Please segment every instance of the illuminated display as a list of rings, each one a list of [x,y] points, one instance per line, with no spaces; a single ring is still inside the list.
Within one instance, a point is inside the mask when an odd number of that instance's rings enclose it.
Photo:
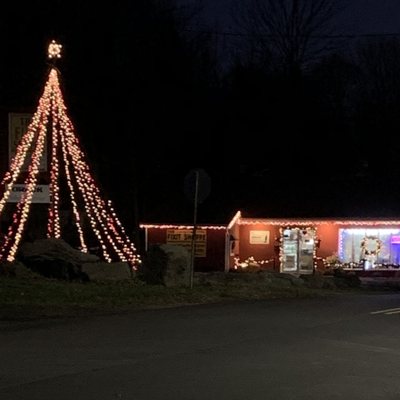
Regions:
[[[383,264],[388,265],[399,265],[400,263],[400,236],[400,229],[390,228],[363,229],[357,228],[344,228],[339,230],[339,258],[341,262],[346,264],[357,265],[366,269],[371,269],[376,268]]]
[[[60,218],[60,208],[61,200],[69,202],[81,250],[87,253],[88,247],[81,215],[86,214],[92,233],[96,238],[105,260],[110,262],[115,259],[129,263],[135,269],[140,259],[133,244],[129,239],[110,202],[104,200],[92,175],[84,154],[81,148],[72,123],[68,116],[60,86],[58,72],[52,67],[36,111],[31,122],[16,149],[15,155],[1,183],[4,189],[0,204],[0,218],[13,186],[21,175],[21,169],[26,161],[28,165],[28,172],[24,183],[25,191],[16,204],[11,223],[0,247],[0,260],[14,261],[30,211],[33,194],[37,185],[40,161],[45,150],[46,139],[51,146],[50,181],[50,189],[51,199],[48,210],[47,237],[61,238],[63,233]],[[61,58],[61,46],[54,41],[49,45],[48,58]],[[60,182],[62,178],[68,190],[65,198],[61,199]]]

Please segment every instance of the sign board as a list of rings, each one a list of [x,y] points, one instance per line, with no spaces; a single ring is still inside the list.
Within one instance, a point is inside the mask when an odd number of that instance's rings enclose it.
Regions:
[[[50,203],[50,194],[49,185],[36,185],[32,198],[32,203]],[[21,199],[23,194],[26,190],[26,186],[23,184],[14,184],[11,191],[10,195],[7,201],[10,203],[18,203]]]
[[[15,155],[17,147],[21,139],[26,132],[31,121],[33,115],[28,113],[9,113],[9,162],[11,165],[11,161]],[[39,166],[39,171],[47,171],[47,140],[45,144],[42,158],[41,158]],[[32,143],[32,146],[29,150],[24,164],[21,171],[26,172],[28,171],[28,166],[32,155],[34,143]]]
[[[191,253],[192,237],[193,231],[189,229],[167,229],[167,234],[166,243],[172,245],[178,245],[186,248]],[[206,257],[207,237],[206,230],[202,229],[196,230],[195,247],[195,257]]]
[[[398,235],[393,235],[391,238],[391,244],[400,244],[400,236]]]
[[[262,230],[251,230],[250,233],[250,239],[249,237],[250,244],[269,244],[270,238],[270,231]]]

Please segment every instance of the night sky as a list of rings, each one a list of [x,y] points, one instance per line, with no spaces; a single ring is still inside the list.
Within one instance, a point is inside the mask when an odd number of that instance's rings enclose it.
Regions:
[[[131,2],[124,0],[94,6],[82,1],[48,1],[14,2],[4,6],[0,16],[0,43],[2,55],[0,66],[0,109],[4,112],[34,110],[47,77],[46,46],[53,37],[64,45],[64,55],[59,67],[62,74],[62,85],[69,112],[101,188],[115,203],[125,221],[132,226],[138,222],[191,222],[192,204],[184,197],[184,176],[193,168],[205,169],[211,178],[211,194],[199,208],[199,221],[225,224],[239,207],[246,215],[263,217],[296,216],[322,217],[347,216],[400,216],[400,169],[397,156],[400,152],[399,99],[390,100],[386,105],[363,102],[354,87],[365,87],[357,81],[358,67],[342,61],[321,64],[301,85],[301,98],[282,80],[265,76],[258,70],[232,67],[230,55],[231,43],[221,42],[221,36],[196,35],[192,30],[236,32],[229,14],[230,0],[204,0],[204,9],[189,23],[187,19],[188,9],[182,10],[184,23],[177,28],[167,12],[152,8],[146,0]],[[336,19],[336,34],[398,33],[399,1],[347,0],[346,10]],[[335,74],[339,69],[346,84],[341,95],[333,91],[336,86]],[[340,111],[334,102],[339,95],[346,98],[340,100]],[[180,0],[180,4],[191,5],[191,1]],[[361,38],[346,39],[353,44]],[[351,69],[354,82],[348,81]]]
[[[342,12],[337,16],[337,22],[338,30],[342,33],[358,34],[369,33],[398,33],[399,29],[399,23],[400,3],[396,0],[347,0]],[[212,25],[218,23],[220,27],[236,29],[230,17],[229,10],[231,6],[232,0],[204,0],[204,23]],[[192,0],[179,0],[183,3],[192,3]]]

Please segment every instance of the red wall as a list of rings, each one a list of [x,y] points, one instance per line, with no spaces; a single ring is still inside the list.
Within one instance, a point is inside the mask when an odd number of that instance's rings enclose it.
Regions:
[[[275,240],[280,238],[280,227],[276,225],[254,224],[250,225],[240,225],[240,261],[243,261],[252,256],[256,261],[272,259],[275,261],[262,267],[268,269],[280,270],[279,251],[279,242]],[[317,261],[319,258],[321,262],[317,262],[317,267],[322,268],[323,264],[321,259],[338,252],[338,234],[340,226],[336,225],[332,224],[327,224],[317,225],[317,237],[320,241],[320,245],[316,251]],[[267,245],[250,245],[249,240],[250,230],[270,230],[270,243]],[[233,265],[231,262],[231,268]]]
[[[254,257],[255,261],[268,260],[272,260],[274,261],[267,264],[263,264],[262,267],[266,269],[280,270],[279,251],[279,241],[277,241],[281,235],[279,226],[275,225],[255,224],[249,225],[239,225],[240,233],[240,243],[238,247],[238,257],[240,254],[240,261],[243,262],[249,257]],[[316,251],[317,261],[319,258],[321,262],[317,262],[318,269],[323,267],[322,258],[324,258],[338,252],[338,233],[340,226],[332,224],[317,225],[317,237],[320,241],[320,245]],[[250,244],[249,241],[250,230],[266,230],[270,231],[270,241],[268,245]],[[231,268],[233,267],[233,263],[231,260]]]
[[[262,268],[271,269],[278,271],[280,266],[279,257],[279,243],[274,240],[280,236],[279,226],[275,225],[255,224],[244,225],[239,225],[239,244],[237,248],[236,256],[239,257],[240,263],[253,256],[256,261],[275,259],[273,263],[265,264],[260,265]],[[339,248],[339,230],[349,228],[372,228],[369,226],[360,224],[356,226],[351,224],[336,225],[333,221],[332,223],[327,223],[315,225],[317,229],[317,239],[319,239],[319,246],[316,250],[316,263],[318,269],[324,269],[323,259],[336,253],[337,255]],[[250,230],[265,230],[270,231],[270,241],[268,245],[249,244]],[[377,229],[382,228],[399,228],[396,226],[373,226]],[[229,267],[233,268],[234,264],[232,259]]]
[[[317,257],[325,258],[333,254],[338,252],[338,242],[339,238],[338,236],[339,230],[339,226],[333,224],[325,224],[317,226],[317,236],[320,241],[320,246],[317,250]]]
[[[262,264],[262,267],[266,269],[271,269],[279,271],[279,248],[274,246],[277,244],[276,239],[280,237],[279,227],[271,225],[259,224],[254,224],[250,225],[239,225],[240,233],[240,242],[239,246],[240,250],[240,263],[250,257],[254,257],[255,261],[270,260],[269,264]],[[250,230],[261,230],[270,232],[269,240],[269,244],[250,244]]]
[[[218,230],[212,229],[207,229],[206,257],[195,257],[194,266],[195,271],[224,271],[225,267],[225,256],[226,236],[226,232],[223,228]],[[156,244],[166,244],[167,229],[153,228],[147,228],[147,238],[148,246]]]

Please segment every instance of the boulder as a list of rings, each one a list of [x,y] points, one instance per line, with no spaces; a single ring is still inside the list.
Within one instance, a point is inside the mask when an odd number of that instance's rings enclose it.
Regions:
[[[44,279],[42,276],[34,272],[19,261],[15,260],[12,262],[4,261],[0,263],[0,276],[14,277],[24,279]]]
[[[167,264],[164,276],[164,284],[167,286],[177,286],[188,285],[190,280],[190,255],[189,251],[185,248],[181,246],[163,244],[159,247],[167,254]]]
[[[33,242],[27,242],[22,245],[18,253],[17,258],[30,269],[35,272],[50,278],[69,280],[87,280],[87,276],[82,271],[82,266],[84,263],[97,262],[100,258],[91,254],[84,253],[72,247],[61,239],[50,238],[48,239],[40,239]]]
[[[14,261],[15,272],[15,276],[18,278],[23,279],[45,279],[44,277],[35,272],[28,268],[22,263],[18,261]]]
[[[138,273],[138,277],[149,284],[162,284],[166,286],[174,286],[189,285],[190,273],[190,254],[186,248],[180,246],[163,244],[161,245],[151,245],[143,258],[143,263],[139,266]]]

